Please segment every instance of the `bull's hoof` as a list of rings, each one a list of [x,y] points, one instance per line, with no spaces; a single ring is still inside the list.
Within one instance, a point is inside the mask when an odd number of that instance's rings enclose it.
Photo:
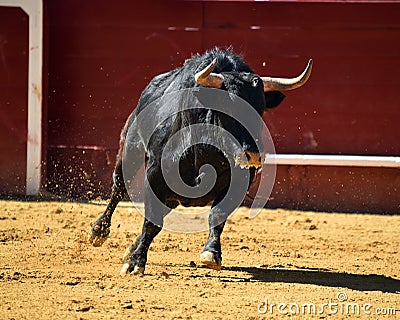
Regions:
[[[93,246],[98,247],[102,245],[106,240],[108,237],[110,233],[110,229],[111,225],[110,216],[103,214],[98,219],[92,226],[91,230],[91,234],[89,236],[89,241]]]
[[[91,230],[91,234],[89,236],[89,241],[93,246],[98,247],[102,245],[106,240],[108,237],[110,233],[110,227],[111,227],[110,223],[106,221],[106,220],[102,215],[92,226]]]
[[[130,273],[130,274],[142,276],[144,275],[144,271],[145,269],[144,267],[140,267],[136,265],[132,267],[129,262],[126,262],[121,269],[120,274],[122,276],[124,276]]]
[[[205,251],[201,253],[200,258],[200,262],[210,268],[215,270],[220,271],[222,267],[222,261],[221,257],[216,254],[212,252],[206,251]]]
[[[89,235],[88,241],[95,247],[99,247],[103,245],[103,243],[107,240],[108,236],[103,236],[97,235],[92,232]]]

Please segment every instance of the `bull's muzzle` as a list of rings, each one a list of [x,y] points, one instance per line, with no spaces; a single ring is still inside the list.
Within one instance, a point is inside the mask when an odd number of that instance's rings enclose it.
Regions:
[[[264,156],[258,152],[256,152],[245,150],[247,151],[243,151],[236,161],[236,165],[238,165],[242,168],[247,168],[247,169],[251,167],[257,168],[261,168],[264,160]]]

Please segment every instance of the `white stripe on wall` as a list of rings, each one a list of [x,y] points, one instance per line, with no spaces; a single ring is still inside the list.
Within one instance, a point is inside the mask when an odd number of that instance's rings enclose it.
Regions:
[[[311,154],[307,155],[303,154],[278,154],[272,155],[267,155],[265,162],[266,164],[287,165],[308,165],[331,166],[347,166],[370,167],[385,167],[400,168],[400,157],[394,156],[386,156],[342,155],[317,155]]]

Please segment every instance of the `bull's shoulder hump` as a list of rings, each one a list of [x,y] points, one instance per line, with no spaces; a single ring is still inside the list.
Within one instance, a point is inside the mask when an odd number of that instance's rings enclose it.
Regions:
[[[181,70],[181,68],[177,68],[168,72],[163,73],[156,76],[150,81],[146,88],[149,87],[153,87],[155,86],[165,90],[170,84],[174,80]]]
[[[175,80],[180,71],[180,68],[164,73],[160,74],[156,76],[150,81],[141,94],[138,105],[136,109],[138,111],[143,110],[145,107],[163,96],[165,92],[171,85]]]

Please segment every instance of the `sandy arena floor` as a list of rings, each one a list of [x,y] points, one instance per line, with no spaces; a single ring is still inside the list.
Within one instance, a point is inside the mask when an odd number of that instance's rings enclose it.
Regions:
[[[126,248],[140,231],[143,218],[128,202],[119,206],[114,216],[111,235],[102,247],[96,248],[88,245],[87,238],[90,226],[105,207],[104,204],[86,204],[70,202],[27,202],[2,200],[0,204],[0,319],[228,319],[293,318],[339,319],[357,317],[361,319],[400,319],[400,216],[389,216],[350,214],[333,214],[279,210],[263,210],[255,219],[248,219],[246,208],[241,208],[228,222],[222,237],[223,255],[223,271],[210,270],[199,265],[198,258],[208,233],[183,234],[164,231],[156,238],[150,250],[145,276],[120,276],[121,258]]]

